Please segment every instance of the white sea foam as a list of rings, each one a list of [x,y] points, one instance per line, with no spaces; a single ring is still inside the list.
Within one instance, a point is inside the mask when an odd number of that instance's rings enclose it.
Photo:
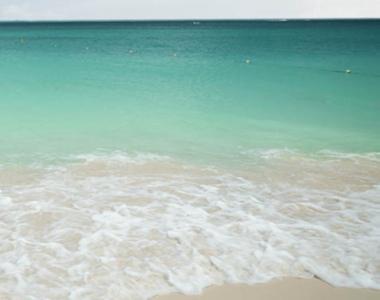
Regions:
[[[185,165],[169,158],[155,155],[127,155],[123,153],[108,155],[83,155],[71,158],[72,162],[48,167],[0,168],[0,299],[146,299],[155,295],[177,291],[191,294],[200,292],[204,287],[225,282],[238,283],[257,283],[284,276],[308,277],[317,276],[334,285],[342,286],[380,288],[380,163],[371,156],[351,157],[335,154],[319,158],[303,156],[296,152],[273,151],[262,156],[264,163],[254,165],[249,169],[229,171]]]

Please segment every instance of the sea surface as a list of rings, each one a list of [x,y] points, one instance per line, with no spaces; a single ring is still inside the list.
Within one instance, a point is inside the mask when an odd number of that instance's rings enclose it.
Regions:
[[[317,277],[335,286],[380,288],[380,21],[332,21],[72,22],[13,22],[0,25],[0,299],[9,300],[107,300],[146,299],[169,292],[199,293],[207,286],[228,283],[257,283],[283,277]]]

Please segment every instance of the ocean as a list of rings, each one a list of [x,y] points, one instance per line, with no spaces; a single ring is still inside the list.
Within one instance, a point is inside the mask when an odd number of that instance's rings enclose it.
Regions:
[[[0,299],[146,299],[169,292],[198,293],[207,286],[225,283],[256,283],[282,277],[320,278],[335,286],[380,288],[380,20],[327,20],[323,21],[286,21],[56,22],[0,22]]]

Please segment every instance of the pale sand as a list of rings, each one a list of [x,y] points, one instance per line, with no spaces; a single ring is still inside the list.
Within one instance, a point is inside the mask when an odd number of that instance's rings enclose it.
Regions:
[[[268,283],[258,284],[252,286],[246,285],[225,285],[218,287],[208,287],[202,295],[192,296],[187,296],[179,294],[175,294],[153,298],[156,300],[250,300],[254,299],[263,300],[320,300],[324,299],[329,300],[376,300],[380,299],[380,290],[341,288],[333,287],[322,281],[315,279],[283,279]]]

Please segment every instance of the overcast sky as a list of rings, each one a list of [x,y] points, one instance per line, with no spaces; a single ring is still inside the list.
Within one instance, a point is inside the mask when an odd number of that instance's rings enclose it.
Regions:
[[[254,18],[360,18],[367,17],[380,18],[380,0],[0,0],[0,20],[62,20],[77,19],[81,20],[88,19],[183,19],[226,18],[230,19],[239,18],[249,19]]]

